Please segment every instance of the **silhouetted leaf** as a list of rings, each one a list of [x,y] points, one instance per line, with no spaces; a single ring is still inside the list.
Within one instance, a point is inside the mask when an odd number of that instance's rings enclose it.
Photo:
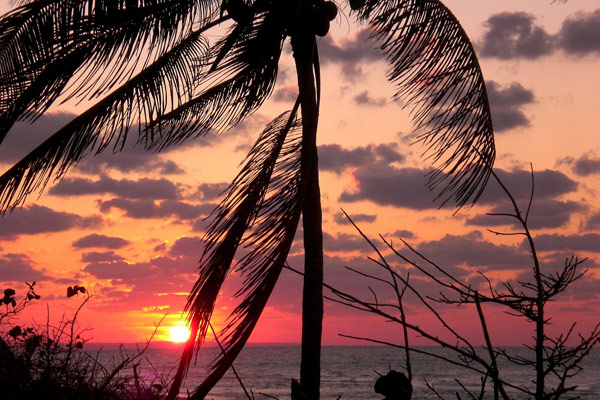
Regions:
[[[9,330],[8,334],[14,339],[15,339],[19,336],[21,336],[23,332],[22,331],[21,327],[17,325],[18,326],[15,326],[11,329]]]

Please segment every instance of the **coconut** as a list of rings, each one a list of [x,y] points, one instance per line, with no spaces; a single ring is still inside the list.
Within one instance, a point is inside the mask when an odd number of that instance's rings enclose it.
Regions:
[[[224,6],[228,14],[234,21],[239,23],[249,21],[252,17],[252,11],[250,7],[242,0],[227,0]]]
[[[351,9],[355,11],[361,8],[365,5],[366,1],[367,0],[349,0],[349,2]]]
[[[326,17],[329,21],[333,21],[336,18],[338,11],[337,7],[335,3],[331,1],[325,1],[320,7],[320,8],[322,12]]]
[[[330,28],[330,21],[325,15],[321,14],[319,14],[316,18],[312,20],[312,24],[313,32],[318,36],[326,36]]]

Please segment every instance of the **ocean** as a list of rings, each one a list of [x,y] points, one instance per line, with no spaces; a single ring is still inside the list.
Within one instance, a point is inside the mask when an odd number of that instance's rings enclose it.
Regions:
[[[323,400],[349,399],[364,400],[383,399],[381,395],[375,393],[373,387],[379,373],[386,374],[390,368],[403,371],[404,353],[400,350],[382,346],[325,346],[322,351],[322,373],[321,396]],[[248,391],[252,391],[256,400],[274,398],[289,399],[291,378],[299,378],[300,350],[298,345],[252,345],[245,348],[233,365],[236,369]],[[425,385],[427,380],[444,398],[455,399],[457,390],[463,398],[469,398],[455,380],[459,380],[467,388],[477,391],[480,386],[480,378],[475,374],[436,359],[413,353],[411,357],[413,366],[413,400],[440,399]],[[600,400],[600,349],[595,349],[582,364],[583,370],[569,382],[578,389],[565,398],[578,397],[583,400]],[[147,351],[141,361],[142,378],[150,382],[156,378],[156,372],[173,377],[180,353],[176,347],[151,347]],[[191,390],[206,376],[208,363],[218,354],[219,349],[206,347],[200,351],[196,364],[192,365],[182,391]],[[207,399],[222,400],[247,399],[234,374],[229,371],[209,395]],[[534,371],[528,368],[509,366],[500,359],[500,374],[508,382],[533,386]],[[118,356],[118,350],[107,348],[102,350],[102,359]],[[512,355],[525,355],[529,350],[522,348],[507,349]],[[442,348],[422,348],[441,354],[451,354]],[[525,394],[511,392],[515,399],[526,399]],[[486,398],[492,398],[492,393],[488,392]]]

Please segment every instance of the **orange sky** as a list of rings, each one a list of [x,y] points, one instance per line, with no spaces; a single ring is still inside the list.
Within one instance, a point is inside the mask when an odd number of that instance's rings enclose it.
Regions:
[[[0,281],[24,294],[23,281],[36,280],[41,299],[24,317],[45,321],[47,303],[53,319],[72,311],[80,300],[65,298],[67,285],[83,284],[94,296],[81,317],[81,327],[92,327],[88,337],[97,342],[128,342],[144,340],[167,312],[158,338],[167,340],[167,327],[178,324],[201,252],[200,239],[207,223],[203,220],[219,199],[218,194],[231,181],[260,130],[272,118],[291,107],[290,94],[296,91],[291,55],[287,52],[273,96],[256,114],[229,133],[201,138],[159,155],[134,148],[121,154],[87,158],[59,186],[49,186],[40,198],[32,194],[22,208],[0,220]],[[532,224],[546,269],[559,269],[571,253],[587,258],[588,274],[552,306],[556,330],[578,320],[583,333],[597,322],[600,309],[600,208],[598,200],[600,168],[600,82],[597,78],[600,62],[600,45],[591,35],[600,33],[600,11],[596,1],[572,1],[562,5],[545,2],[452,0],[448,2],[476,45],[490,93],[495,126],[498,157],[496,165],[521,201],[527,197],[529,162],[534,164],[537,185]],[[485,229],[510,230],[510,225],[485,218],[484,213],[504,204],[494,187],[478,206],[455,214],[450,208],[439,209],[423,186],[423,174],[428,165],[418,156],[424,149],[410,145],[411,126],[408,112],[390,98],[395,89],[385,80],[386,63],[371,48],[362,29],[339,17],[329,36],[319,40],[323,70],[323,93],[319,137],[324,216],[327,283],[370,299],[366,281],[342,269],[346,265],[371,271],[376,267],[365,258],[372,253],[341,216],[340,207],[355,216],[361,228],[372,237],[382,234],[396,243],[402,237],[445,267],[476,283],[477,271],[487,272],[495,284],[504,279],[515,279],[532,268],[518,238],[496,237]],[[251,342],[298,342],[300,337],[300,278],[285,270]],[[82,109],[82,105],[68,103],[56,106],[33,126],[18,123],[0,148],[0,165],[3,169]],[[325,344],[355,343],[338,337],[338,333],[382,338],[401,337],[398,328],[327,301],[324,337]],[[519,345],[531,337],[525,326],[491,308],[489,320],[499,344]],[[234,303],[229,299],[240,279],[235,275],[220,297],[213,323],[222,326]],[[449,317],[477,342],[481,339],[471,311],[448,310]],[[413,299],[408,301],[409,317],[434,331],[440,330]],[[302,267],[301,247],[295,244],[288,262],[295,267]]]

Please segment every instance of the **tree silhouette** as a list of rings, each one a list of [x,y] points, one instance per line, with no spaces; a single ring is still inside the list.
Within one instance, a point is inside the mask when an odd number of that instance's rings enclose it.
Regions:
[[[204,239],[205,248],[197,278],[186,307],[192,334],[186,345],[170,396],[175,397],[194,353],[204,340],[220,287],[233,267],[241,271],[245,279],[238,295],[243,297],[224,330],[224,354],[215,362],[208,378],[194,391],[194,398],[203,398],[225,372],[248,339],[274,287],[288,253],[301,216],[303,221],[305,258],[301,376],[301,384],[310,399],[319,399],[323,257],[321,211],[316,139],[321,92],[317,36],[326,35],[337,12],[336,3],[320,0],[24,0],[0,20],[0,142],[16,120],[33,121],[59,99],[95,100],[95,104],[68,123],[0,177],[0,212],[5,212],[23,203],[29,193],[43,189],[51,178],[60,179],[86,155],[96,155],[105,150],[120,151],[132,134],[139,145],[156,152],[191,139],[199,139],[209,131],[226,131],[253,113],[272,94],[284,41],[290,40],[296,65],[299,93],[294,107],[271,122],[261,134],[222,203],[217,208]],[[452,13],[439,0],[349,0],[351,17],[370,28],[374,46],[379,47],[390,63],[388,78],[396,87],[396,95],[411,108],[413,120],[435,169],[429,175],[430,189],[436,189],[441,203],[452,201],[459,207],[476,200],[487,180],[495,155],[489,104],[480,67],[468,37]],[[234,263],[235,251],[243,244],[252,250]],[[212,44],[207,35],[222,35]]]

